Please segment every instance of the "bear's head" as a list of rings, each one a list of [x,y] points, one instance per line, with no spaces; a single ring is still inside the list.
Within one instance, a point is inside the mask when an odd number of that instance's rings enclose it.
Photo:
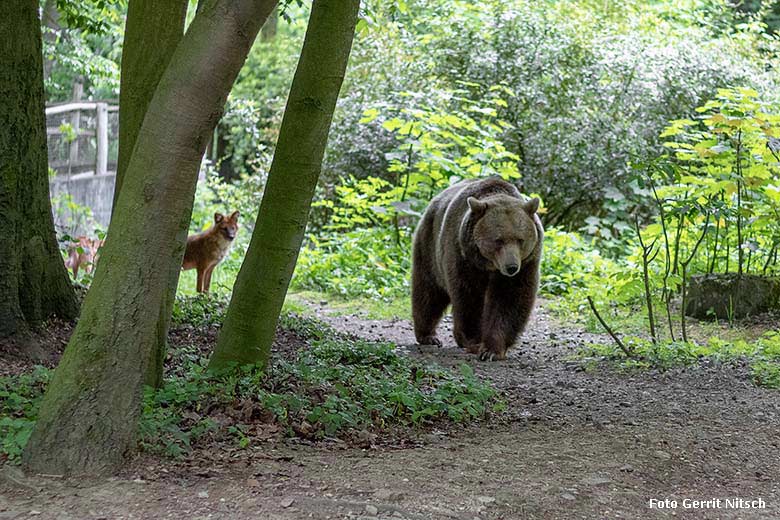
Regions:
[[[498,194],[481,199],[469,197],[467,203],[474,223],[473,232],[473,239],[480,253],[487,261],[488,269],[497,270],[506,276],[514,276],[520,271],[524,261],[531,257],[537,245],[539,238],[534,216],[539,206],[539,199],[535,198],[525,202],[504,194]]]

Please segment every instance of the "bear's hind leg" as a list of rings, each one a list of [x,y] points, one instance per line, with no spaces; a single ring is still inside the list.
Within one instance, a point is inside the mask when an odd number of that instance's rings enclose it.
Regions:
[[[436,328],[450,300],[446,292],[437,286],[430,273],[421,273],[414,270],[412,278],[412,309],[415,337],[418,344],[442,346],[441,340],[436,336]]]
[[[453,334],[458,345],[468,352],[476,354],[481,351],[482,327],[481,325],[485,290],[480,282],[473,285],[461,285],[457,287],[453,299]]]

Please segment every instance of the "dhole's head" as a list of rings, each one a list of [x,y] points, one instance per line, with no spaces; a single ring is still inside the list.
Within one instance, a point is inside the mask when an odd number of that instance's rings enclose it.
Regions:
[[[226,216],[220,213],[215,213],[214,220],[216,230],[222,237],[231,242],[236,236],[237,231],[239,227],[238,220],[240,213],[239,211],[234,211],[230,216]]]

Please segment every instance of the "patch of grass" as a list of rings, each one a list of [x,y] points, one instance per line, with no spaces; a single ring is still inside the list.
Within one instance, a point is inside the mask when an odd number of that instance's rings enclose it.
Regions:
[[[197,327],[221,324],[227,309],[229,299],[226,295],[222,295],[207,293],[200,293],[192,296],[182,295],[177,296],[175,300],[172,315],[172,324],[182,324],[187,323]]]
[[[752,377],[755,384],[763,387],[775,389],[780,389],[780,363],[767,361],[755,361],[751,366]]]
[[[44,390],[50,379],[51,371],[43,366],[36,366],[32,372],[16,376],[0,378],[0,462],[4,458],[14,463],[18,463],[23,449],[29,438],[36,420],[38,407],[43,396]]]
[[[772,330],[752,342],[743,339],[729,340],[713,337],[704,343],[663,341],[655,345],[647,339],[638,337],[622,337],[623,341],[633,354],[631,358],[627,357],[624,352],[613,343],[597,344],[588,345],[578,353],[578,357],[589,359],[597,358],[614,363],[625,369],[644,369],[651,368],[664,369],[695,364],[706,358],[722,362],[729,362],[739,359],[747,359],[751,365],[752,377],[755,384],[769,388],[780,388],[780,333]]]

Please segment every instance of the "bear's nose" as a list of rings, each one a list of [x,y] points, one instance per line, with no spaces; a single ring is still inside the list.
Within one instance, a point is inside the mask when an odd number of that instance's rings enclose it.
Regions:
[[[519,270],[519,266],[516,264],[507,264],[505,268],[508,275],[511,276],[515,275]]]

